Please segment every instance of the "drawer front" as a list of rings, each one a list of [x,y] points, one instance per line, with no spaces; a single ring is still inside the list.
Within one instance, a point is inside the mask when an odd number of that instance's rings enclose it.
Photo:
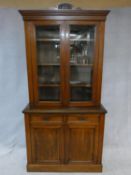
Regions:
[[[72,115],[68,115],[68,120],[67,118],[68,123],[80,122],[80,123],[84,122],[89,123],[98,123],[99,121],[99,115],[91,114],[93,115],[83,114],[70,114]]]
[[[41,115],[32,115],[30,120],[31,120],[32,123],[37,122],[43,122],[50,123],[63,122],[63,116],[61,115],[54,114],[56,115],[52,114],[43,114]]]

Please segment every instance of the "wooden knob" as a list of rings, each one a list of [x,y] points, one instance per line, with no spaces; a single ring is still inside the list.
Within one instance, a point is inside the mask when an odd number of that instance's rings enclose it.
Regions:
[[[86,119],[82,117],[80,117],[81,122],[82,121],[85,121]]]
[[[48,121],[49,119],[47,115],[46,118],[45,116],[43,120]]]

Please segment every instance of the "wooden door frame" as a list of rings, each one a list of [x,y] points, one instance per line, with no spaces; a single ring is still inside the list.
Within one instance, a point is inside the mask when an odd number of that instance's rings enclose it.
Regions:
[[[71,107],[94,106],[99,105],[101,96],[101,88],[102,74],[103,56],[104,34],[104,30],[105,22],[103,21],[98,21],[78,20],[65,20],[67,21],[59,20],[48,20],[42,21],[44,20],[40,21],[35,21],[25,22],[26,35],[27,51],[27,62],[28,70],[29,94],[30,102],[33,106],[38,107],[62,107],[67,106]],[[83,26],[87,25],[96,26],[96,41],[94,47],[95,51],[94,58],[94,62],[93,71],[94,69],[93,78],[93,99],[94,100],[85,102],[81,101],[75,102],[70,102],[70,89],[69,85],[70,69],[69,61],[70,57],[69,33],[69,32],[69,25],[79,25]],[[49,101],[39,101],[38,98],[38,81],[37,72],[36,51],[36,40],[35,27],[38,26],[49,26],[47,25],[54,26],[60,26],[60,55],[61,59],[60,70],[61,81],[60,90],[60,101],[53,102]]]
[[[82,163],[86,164],[93,163],[97,163],[98,155],[98,147],[99,143],[98,145],[99,133],[99,128],[98,124],[94,124],[88,123],[90,124],[84,124],[84,125],[81,123],[67,123],[66,127],[64,128],[66,128],[65,139],[65,146],[66,144],[65,149],[66,147],[65,152],[65,162],[68,164],[82,164]],[[78,129],[82,128],[80,129],[93,129],[94,131],[94,141],[93,150],[94,148],[93,153],[93,157],[92,161],[77,161],[76,163],[71,161],[71,163],[69,157],[70,153],[69,150],[70,138],[69,140],[70,135],[70,131],[72,128],[76,129],[80,128]]]
[[[99,105],[100,101],[101,91],[102,71],[103,55],[102,56],[103,48],[102,50],[103,43],[104,38],[102,36],[102,40],[100,40],[101,36],[105,33],[104,32],[101,28],[101,26],[105,26],[100,24],[103,24],[103,22],[93,21],[84,20],[82,21],[76,20],[72,21],[68,20],[70,21],[66,21],[66,31],[67,37],[66,46],[67,50],[66,57],[66,61],[68,61],[67,65],[69,65],[65,68],[67,68],[66,73],[66,83],[65,83],[67,86],[66,90],[67,94],[68,103],[65,105],[72,107],[92,106]],[[70,44],[69,35],[70,31],[69,26],[71,25],[86,26],[95,26],[96,28],[95,40],[94,47],[94,55],[93,72],[93,76],[92,89],[93,87],[92,94],[92,101],[87,101],[85,102],[81,101],[71,102],[70,99],[70,87],[69,83],[70,77],[70,62],[69,64],[70,56]]]
[[[65,75],[64,71],[63,70],[63,65],[64,65],[62,57],[64,55],[62,54],[63,46],[64,36],[62,34],[64,29],[63,25],[63,21],[34,21],[30,23],[31,29],[31,41],[32,59],[32,74],[33,86],[34,106],[43,107],[43,106],[48,107],[58,107],[62,106],[63,102],[63,95],[65,91],[64,79]],[[61,81],[60,88],[60,101],[54,101],[56,102],[48,101],[39,101],[38,96],[38,83],[37,66],[37,59],[36,42],[36,29],[35,31],[36,26],[59,26],[60,28],[60,56],[61,60],[60,67],[60,77]]]

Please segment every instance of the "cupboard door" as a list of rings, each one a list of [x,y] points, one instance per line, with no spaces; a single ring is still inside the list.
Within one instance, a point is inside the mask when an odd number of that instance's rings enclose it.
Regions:
[[[62,56],[61,52],[62,42],[62,38],[61,31],[63,30],[61,22],[49,22],[45,21],[47,22],[36,22],[32,23],[32,43],[32,49],[33,53],[32,55],[33,59],[32,63],[33,67],[32,73],[33,71],[33,79],[34,87],[33,85],[34,93],[34,99],[36,104],[40,106],[40,105],[51,106],[61,106],[62,102],[62,96],[63,86],[62,69]]]
[[[77,164],[84,163],[93,163],[97,161],[97,156],[98,138],[98,123],[96,119],[95,121],[95,117],[93,120],[88,117],[88,119],[85,118],[87,118],[86,116],[79,118],[79,116],[75,116],[70,119],[72,120],[68,119],[67,130],[66,138],[67,154],[66,159],[67,163],[75,163],[73,164],[79,163]]]
[[[37,54],[38,78],[38,97],[40,101],[59,101],[60,99],[60,39],[59,30],[60,30],[59,26],[37,26],[36,29],[37,49]]]
[[[34,163],[47,163],[51,164],[58,163],[62,163],[63,161],[63,139],[63,129],[61,121],[59,117],[55,120],[55,116],[48,119],[48,117],[43,117],[42,119],[41,115],[39,118],[38,116],[38,122],[36,119],[37,117],[34,117],[34,119],[32,119],[31,126],[31,131],[32,149],[32,158]]]
[[[97,46],[98,40],[97,36],[98,27],[97,23],[82,22],[80,23],[76,21],[72,21],[74,22],[69,22],[68,30],[69,34],[69,76],[68,80],[69,88],[69,96],[70,106],[90,106],[95,104],[96,103],[97,95],[97,70],[98,62],[97,64],[98,54],[98,44]]]

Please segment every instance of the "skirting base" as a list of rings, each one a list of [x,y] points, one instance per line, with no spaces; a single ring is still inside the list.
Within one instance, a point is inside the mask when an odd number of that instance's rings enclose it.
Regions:
[[[52,165],[36,164],[28,164],[27,167],[27,171],[30,172],[102,172],[102,166],[101,164],[97,164],[81,165],[63,165],[65,164],[59,165]]]

